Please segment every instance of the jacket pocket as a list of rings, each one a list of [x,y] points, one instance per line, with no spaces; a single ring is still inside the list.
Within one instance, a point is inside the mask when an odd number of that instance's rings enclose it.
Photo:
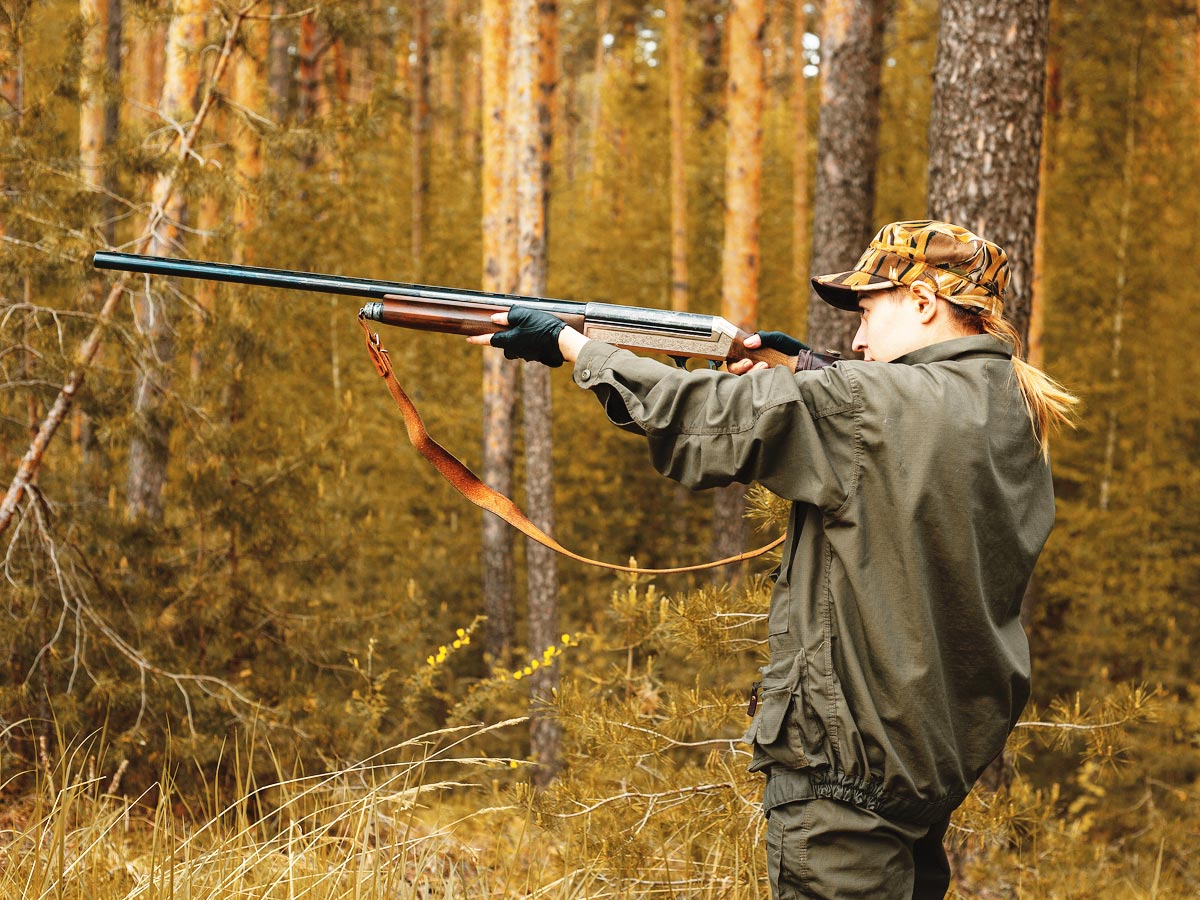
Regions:
[[[824,764],[828,756],[825,746],[825,729],[808,698],[807,682],[808,670],[805,653],[801,648],[794,657],[775,661],[762,669],[763,681],[758,712],[743,740],[755,747],[754,761],[750,768],[756,772],[776,762],[792,768],[807,768]],[[784,674],[781,680],[778,673],[782,670]]]

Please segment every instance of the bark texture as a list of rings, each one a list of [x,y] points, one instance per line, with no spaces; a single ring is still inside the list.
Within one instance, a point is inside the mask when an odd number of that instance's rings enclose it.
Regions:
[[[826,3],[822,30],[821,63],[823,71],[813,209],[811,273],[815,275],[844,271],[852,267],[874,233],[873,215],[879,115],[880,74],[885,0],[830,0]],[[808,342],[819,349],[832,348],[849,354],[858,318],[829,306],[809,290]]]
[[[286,18],[287,10],[286,0],[274,0],[272,7],[272,19],[270,23],[269,91],[271,98],[271,116],[277,122],[282,122],[288,114],[292,68],[289,56],[289,46],[294,29],[290,19]]]
[[[266,113],[268,57],[271,51],[268,23],[263,20],[250,20],[243,25],[241,33],[241,51],[234,62],[231,98],[235,109],[243,111],[232,124],[230,140],[235,173],[239,186],[233,213],[235,263],[254,263],[250,238],[257,224],[257,198],[258,182],[262,172],[262,143],[256,118]]]
[[[102,156],[105,145],[107,109],[105,79],[108,63],[109,0],[81,0],[80,9],[85,29],[82,50],[80,89],[80,174],[84,183],[93,190],[102,190],[105,180]]]
[[[1030,304],[1030,320],[1026,358],[1029,363],[1041,369],[1044,365],[1045,273],[1045,202],[1051,169],[1053,141],[1061,111],[1061,52],[1051,44],[1047,52],[1045,103],[1042,130],[1043,147],[1040,156],[1036,222]]]
[[[932,217],[962,225],[999,244],[1008,253],[1011,276],[1004,311],[1023,337],[1028,333],[1043,110],[1049,0],[944,0],[941,7],[929,135],[928,213]]]
[[[506,119],[508,31],[508,0],[482,0],[482,53],[483,235],[483,290],[505,293],[516,292],[516,248],[515,183],[509,162]],[[509,666],[514,638],[513,561],[514,531],[495,515],[484,512],[482,523],[482,586],[484,598],[486,647],[496,665]],[[484,350],[483,373],[483,481],[509,497],[513,488],[513,435],[517,368],[497,349]]]
[[[545,295],[546,257],[542,132],[539,122],[539,107],[546,102],[540,79],[542,54],[545,50],[537,0],[513,0],[510,52],[514,107],[510,112],[516,129],[519,272],[518,291],[523,294]],[[540,364],[528,363],[523,366],[522,383],[526,462],[526,493],[529,517],[550,535],[555,531],[551,422],[552,416],[549,370]],[[559,639],[557,558],[554,552],[530,540],[527,544],[530,652],[536,656]],[[534,781],[544,787],[558,769],[560,732],[557,722],[544,713],[541,703],[550,698],[558,684],[556,667],[540,667],[531,680],[531,751],[539,765]]]
[[[162,91],[166,34],[166,26],[158,20],[148,22],[136,16],[131,16],[127,67],[126,90],[132,102],[124,105],[129,117],[129,124],[140,125],[154,120],[153,111],[158,105]]]
[[[0,535],[10,525],[27,490],[36,480],[43,459],[49,445],[71,409],[90,367],[94,362],[120,302],[124,301],[131,278],[126,274],[115,282],[96,314],[95,323],[76,353],[72,369],[40,425],[19,465],[8,490],[0,505]],[[178,158],[185,161],[192,153],[215,96],[215,89],[227,67],[238,32],[245,17],[245,12],[237,12],[228,28],[200,107],[191,123],[181,134],[177,149]],[[146,253],[164,217],[163,207],[152,205],[145,230],[132,244],[133,252]],[[173,197],[178,168],[164,174],[167,183],[154,194],[169,200]]]
[[[793,14],[791,88],[791,109],[793,124],[793,216],[792,257],[797,301],[808,297],[808,242],[810,219],[808,196],[808,114],[807,89],[804,71],[806,64],[803,38],[806,31],[807,17],[805,12],[806,0],[793,0]]]
[[[686,79],[683,32],[684,6],[683,0],[667,0],[667,12],[671,154],[671,223],[672,227],[671,284],[671,309],[682,311],[688,310],[687,204],[686,138],[687,134],[685,97]]]
[[[170,425],[165,399],[175,347],[169,307],[161,296],[149,291],[139,295],[134,323],[144,340],[143,357],[134,393],[134,431],[129,450],[127,498],[127,513],[131,518],[160,523],[163,517],[162,494],[166,479]],[[196,115],[195,101],[202,68],[197,64],[205,40],[205,19],[210,7],[209,0],[180,0],[166,37],[161,113],[165,120],[187,126]],[[174,190],[174,173],[165,173],[157,177],[152,192],[152,209],[161,211],[161,217],[151,225],[150,255],[163,256],[180,255],[179,235],[185,209],[183,193]]]
[[[765,21],[763,0],[732,0],[728,14],[729,68],[726,109],[728,128],[725,181],[724,243],[722,261],[722,316],[741,328],[753,332],[757,315],[759,272],[760,189],[762,170],[762,125],[765,86],[763,44]],[[732,485],[716,492],[714,505],[713,554],[720,559],[743,551],[747,532],[744,516],[744,485]]]
[[[611,0],[597,0],[596,6],[597,40],[594,48],[593,69],[594,92],[590,114],[590,142],[589,159],[592,170],[591,192],[593,200],[598,199],[601,193],[603,169],[602,171],[601,135],[603,128],[603,101],[607,76],[607,50],[604,39],[609,27],[611,11]]]
[[[553,140],[556,119],[555,106],[558,81],[558,5],[556,0],[538,0],[538,90],[536,100],[540,142],[541,178],[543,214],[543,243],[549,247],[551,179]]]
[[[410,129],[411,155],[411,251],[414,280],[420,281],[422,266],[425,197],[428,191],[428,170],[425,145],[428,133],[430,114],[429,15],[428,0],[415,0],[413,5],[414,23],[414,63],[411,74],[412,80],[411,122]]]

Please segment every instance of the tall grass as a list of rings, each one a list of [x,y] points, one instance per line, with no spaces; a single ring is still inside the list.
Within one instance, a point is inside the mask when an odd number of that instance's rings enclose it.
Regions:
[[[529,828],[529,808],[504,797],[494,783],[497,772],[521,765],[519,761],[469,753],[468,743],[482,735],[520,723],[517,718],[493,725],[439,729],[404,742],[353,765],[314,775],[281,776],[267,784],[256,784],[250,759],[231,760],[232,798],[222,804],[219,784],[211,782],[201,809],[173,788],[168,770],[145,796],[117,797],[115,778],[96,775],[99,750],[85,742],[34,772],[5,772],[5,784],[30,775],[35,785],[23,802],[7,806],[0,838],[0,897],[34,900],[133,900],[137,898],[328,900],[514,895],[527,896],[525,872],[532,862],[543,870],[552,859],[520,841],[497,839],[495,834],[519,835]]]

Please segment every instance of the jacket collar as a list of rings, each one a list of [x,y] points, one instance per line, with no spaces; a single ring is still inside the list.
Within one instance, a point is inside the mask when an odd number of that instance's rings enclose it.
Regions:
[[[893,363],[913,365],[981,357],[1011,358],[1013,347],[1008,343],[988,334],[979,334],[939,342],[910,352],[894,360]]]

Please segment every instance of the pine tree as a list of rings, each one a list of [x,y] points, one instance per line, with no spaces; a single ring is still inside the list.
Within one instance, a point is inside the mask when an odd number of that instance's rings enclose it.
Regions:
[[[547,102],[540,79],[544,35],[536,0],[513,0],[510,39],[511,77],[516,80],[515,103],[511,113],[515,127],[519,250],[518,293],[544,297],[546,280],[546,208],[543,169],[542,131],[539,120],[539,106]],[[526,363],[522,369],[523,427],[525,438],[525,482],[529,517],[546,533],[555,534],[554,470],[552,451],[552,413],[549,371],[538,363]],[[533,653],[556,643],[559,630],[557,557],[553,551],[529,541],[526,549],[529,616],[529,643]],[[531,689],[535,706],[531,722],[531,750],[539,765],[537,781],[546,784],[558,768],[559,727],[539,706],[550,698],[557,682],[557,670],[544,667],[532,678]]]
[[[727,21],[730,62],[726,105],[728,121],[725,179],[725,237],[722,259],[722,316],[743,330],[754,332],[757,315],[760,260],[759,234],[764,84],[763,32],[766,23],[762,0],[732,0]],[[716,491],[714,502],[713,553],[717,559],[740,553],[745,547],[744,506],[744,487],[736,484]]]
[[[1008,254],[1011,279],[1006,293],[1005,314],[1024,338],[1028,331],[1044,95],[1049,0],[953,0],[942,2],[929,137],[928,210],[930,217],[962,225],[1003,246]]]
[[[137,427],[129,446],[127,512],[130,517],[158,524],[163,518],[162,493],[166,483],[171,425],[166,394],[170,384],[170,366],[174,356],[173,313],[166,299],[150,290],[139,295],[135,325],[145,341],[140,373],[135,389],[134,415]],[[195,103],[201,72],[195,61],[204,46],[206,17],[210,0],[184,0],[177,8],[167,31],[161,114],[168,122],[189,123],[195,116]],[[181,228],[185,217],[184,194],[175,188],[176,173],[167,172],[158,176],[151,191],[153,218],[147,226],[151,236],[148,253],[161,256],[180,255]],[[191,160],[181,158],[180,165],[187,165]]]
[[[842,272],[852,267],[874,233],[873,221],[881,59],[886,4],[881,0],[835,0],[825,3],[821,31],[821,93],[816,176],[813,188],[812,275]],[[807,339],[816,348],[831,348],[848,354],[858,323],[854,317],[831,307],[810,290]]]
[[[509,152],[507,112],[508,81],[509,5],[507,0],[483,0],[481,47],[483,126],[483,290],[504,293],[516,292],[516,251],[515,174]],[[504,496],[511,496],[513,485],[513,435],[516,393],[516,365],[506,360],[499,349],[485,349],[483,364],[483,479]],[[486,646],[496,665],[507,667],[514,640],[513,559],[513,537],[511,529],[494,515],[483,513],[481,543],[483,604],[486,612]]]

